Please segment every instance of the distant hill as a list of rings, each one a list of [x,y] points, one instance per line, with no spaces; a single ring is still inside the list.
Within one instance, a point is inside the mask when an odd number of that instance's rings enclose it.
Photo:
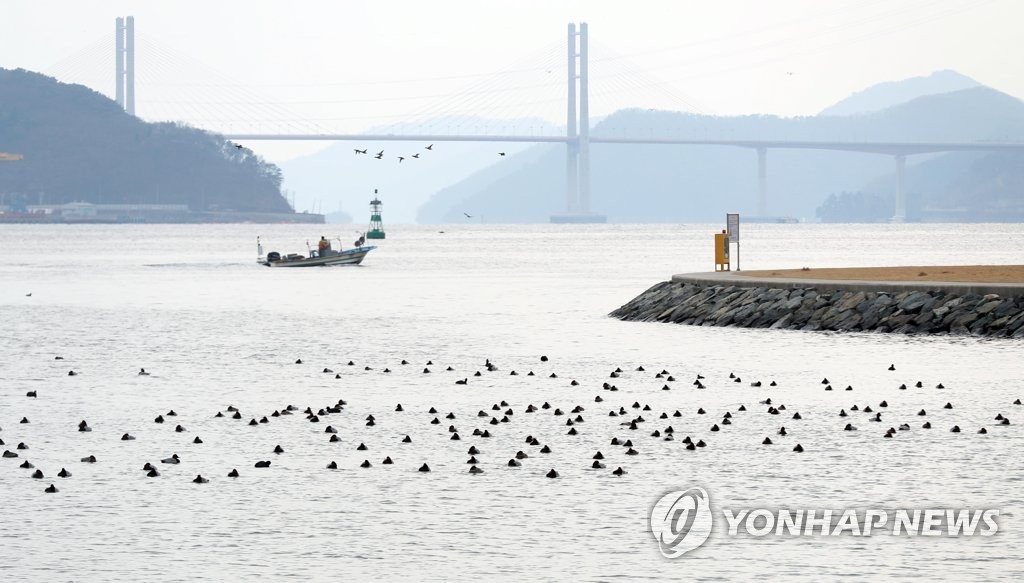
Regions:
[[[913,221],[990,222],[1024,222],[1024,154],[970,152],[945,154],[908,168],[903,182],[907,196],[907,219]],[[823,222],[884,222],[892,216],[895,197],[895,175],[886,175],[864,185],[859,191],[832,193],[815,212]]]
[[[838,141],[1024,141],[1024,102],[985,86],[923,96],[883,110],[855,116],[820,116],[784,119],[772,116],[712,117],[678,112],[631,110],[617,112],[592,128],[592,136],[645,136],[665,138]],[[724,212],[756,213],[757,159],[753,149],[727,146],[639,145],[592,144],[592,210],[606,214],[610,222],[692,222],[721,221]],[[488,222],[547,222],[551,214],[564,211],[565,165],[564,146],[534,146],[529,150],[443,190],[421,209],[420,222],[450,222],[463,208],[472,208]],[[816,209],[833,193],[862,191],[866,185],[880,179],[895,187],[894,162],[891,155],[829,151],[772,149],[768,151],[768,213],[814,220]],[[927,192],[938,192],[950,187],[966,192],[978,180],[997,188],[999,181],[986,179],[985,171],[1011,174],[995,166],[1012,163],[1008,157],[995,157],[991,166],[978,167],[971,176],[933,173],[934,183]],[[908,157],[908,174],[917,172],[915,167],[936,155]],[[1022,195],[1007,184],[1004,194],[991,200]],[[979,216],[990,212],[979,207]]]
[[[335,212],[325,214],[325,222],[329,224],[351,224],[353,220],[352,216],[348,213],[339,210]]]
[[[847,116],[874,112],[905,103],[922,96],[952,92],[981,86],[975,80],[951,70],[936,71],[928,76],[916,77],[899,81],[880,83],[856,93],[821,111],[819,116]]]
[[[32,71],[0,69],[0,150],[24,155],[21,161],[0,163],[0,192],[8,203],[57,204],[78,201],[102,204],[187,204],[192,211],[225,210],[268,213],[291,213],[291,209],[281,193],[281,170],[247,149],[235,146],[216,134],[172,123],[149,123],[128,114],[108,98],[83,86],[65,84]]]

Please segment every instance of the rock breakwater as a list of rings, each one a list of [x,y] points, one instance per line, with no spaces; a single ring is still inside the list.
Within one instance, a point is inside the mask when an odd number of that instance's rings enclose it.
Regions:
[[[677,281],[667,281],[655,285],[609,315],[623,320],[670,322],[689,325],[784,329],[816,331],[867,331],[906,334],[942,334],[1024,338],[1024,295],[981,294],[941,289],[894,291],[877,291],[830,289],[815,287],[757,287]]]

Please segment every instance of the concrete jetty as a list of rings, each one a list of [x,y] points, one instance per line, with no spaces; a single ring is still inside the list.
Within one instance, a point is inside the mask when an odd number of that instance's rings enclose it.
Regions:
[[[609,315],[623,320],[669,322],[689,325],[784,329],[815,331],[865,331],[907,334],[942,334],[1024,338],[1024,284],[1010,283],[912,281],[883,281],[747,276],[737,272],[713,272],[674,275],[671,280],[658,283]]]

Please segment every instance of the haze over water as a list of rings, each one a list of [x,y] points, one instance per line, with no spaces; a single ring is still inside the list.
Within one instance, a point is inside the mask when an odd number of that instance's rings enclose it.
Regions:
[[[346,249],[356,237],[351,225],[186,225],[44,226],[5,225],[0,231],[0,428],[1,450],[26,442],[19,459],[0,459],[0,490],[7,505],[0,526],[0,580],[68,580],[415,579],[609,580],[623,578],[866,580],[888,579],[1021,580],[1022,446],[1024,366],[1022,341],[733,329],[617,321],[606,314],[674,273],[710,271],[714,225],[489,225],[387,226],[388,236],[359,268],[271,269],[256,265],[256,235],[263,235],[265,251],[304,252],[304,242],[339,235]],[[696,486],[706,488],[716,508],[998,508],[1000,530],[994,537],[726,537],[719,523],[706,545],[680,559],[665,560],[648,528],[648,512],[662,493]],[[1022,225],[742,225],[741,268],[1022,263],[1024,241]],[[346,409],[309,424],[301,410],[333,405],[341,397]],[[870,423],[870,414],[836,415],[855,404],[883,411],[883,423]],[[300,410],[255,426],[247,424],[289,404]],[[469,446],[478,446],[481,475],[468,475]],[[585,409],[572,437],[565,423],[576,404]],[[242,420],[213,417],[230,404],[241,409]],[[46,474],[42,481],[17,466],[26,458]],[[788,406],[781,416],[767,415],[761,399]],[[612,437],[632,440],[638,456],[609,443]],[[530,454],[519,469],[506,466],[518,449]],[[685,434],[709,446],[688,452],[681,440]],[[884,429],[903,423],[913,428],[883,440]],[[649,435],[672,424],[676,442]],[[638,415],[646,419],[635,432],[619,424]],[[603,452],[607,469],[590,469],[594,452]],[[148,479],[140,469],[150,461],[162,476]],[[709,432],[729,410],[734,424]],[[158,463],[175,452],[183,459],[178,466]],[[338,429],[339,443],[329,443],[328,424]],[[524,442],[533,434],[551,453]],[[491,431],[491,439],[472,436],[474,427]],[[489,425],[511,407],[510,422]],[[997,413],[1010,417],[1012,425],[998,426]],[[675,382],[653,377],[666,368]],[[691,386],[698,372],[708,389]],[[76,431],[83,419],[94,431]],[[96,465],[78,462],[93,453]],[[74,476],[56,478],[62,466]]]

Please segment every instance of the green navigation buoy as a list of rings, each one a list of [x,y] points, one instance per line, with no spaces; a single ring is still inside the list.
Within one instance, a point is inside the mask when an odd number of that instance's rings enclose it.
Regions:
[[[366,235],[367,239],[385,239],[385,231],[384,233],[381,217],[381,212],[382,202],[376,197],[377,189],[374,190],[375,195],[374,199],[370,202],[371,215],[370,219],[369,230]]]

